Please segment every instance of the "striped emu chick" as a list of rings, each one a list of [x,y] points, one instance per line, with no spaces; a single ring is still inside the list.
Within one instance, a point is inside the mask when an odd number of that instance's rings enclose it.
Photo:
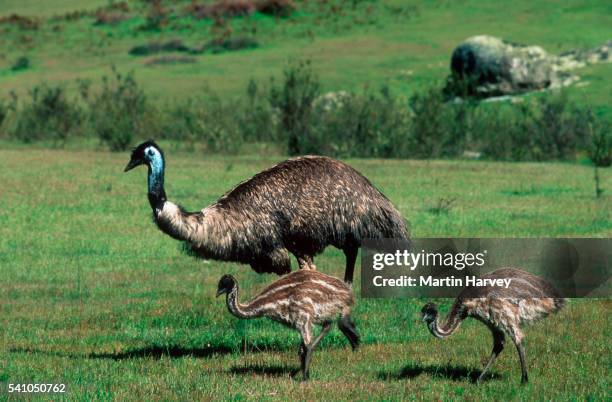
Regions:
[[[438,338],[446,338],[456,331],[465,318],[472,317],[484,323],[490,330],[493,336],[493,347],[491,355],[484,369],[478,378],[478,383],[482,382],[487,372],[503,349],[506,335],[510,337],[517,349],[520,360],[522,374],[521,383],[528,383],[528,376],[523,343],[524,335],[521,329],[523,325],[531,323],[558,311],[563,307],[565,301],[551,284],[542,278],[518,269],[508,268],[502,268],[481,277],[484,278],[499,279],[512,278],[509,288],[495,287],[466,287],[458,296],[445,320],[441,321],[438,316],[438,310],[436,305],[432,303],[426,304],[422,310],[422,317],[432,334]]]
[[[266,317],[295,329],[300,333],[302,340],[299,351],[303,379],[307,380],[309,376],[309,367],[312,354],[316,346],[330,330],[333,322],[337,321],[339,328],[349,341],[354,351],[359,346],[359,336],[349,316],[354,303],[351,287],[338,279],[313,270],[299,270],[283,277],[270,285],[248,303],[243,304],[238,301],[239,295],[239,287],[235,278],[230,275],[224,275],[219,281],[217,295],[226,294],[227,307],[232,314],[239,318],[246,319]],[[313,330],[315,325],[323,328],[316,337]]]

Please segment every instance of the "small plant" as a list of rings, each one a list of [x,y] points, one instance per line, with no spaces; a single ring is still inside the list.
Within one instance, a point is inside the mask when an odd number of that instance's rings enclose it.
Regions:
[[[589,158],[592,162],[594,166],[594,177],[596,198],[602,195],[604,190],[601,187],[599,172],[599,168],[608,167],[612,164],[612,136],[610,124],[602,124],[595,126],[591,123],[589,126],[590,139]]]
[[[447,149],[445,146],[448,140],[449,130],[449,122],[453,121],[450,112],[451,110],[449,105],[444,103],[443,97],[438,88],[433,87],[421,93],[416,93],[410,98],[409,102],[413,115],[411,129],[410,140],[412,144],[412,151],[416,157],[423,158],[446,156],[450,156],[457,153],[457,149]]]
[[[295,11],[296,7],[294,2],[290,0],[260,0],[256,2],[256,7],[257,11],[263,14],[273,15],[279,17],[288,17]]]
[[[247,87],[246,94],[246,103],[243,107],[243,112],[240,119],[240,128],[246,141],[263,141],[270,142],[277,141],[277,135],[278,131],[276,126],[277,120],[276,115],[268,100],[265,95],[266,89],[259,86],[255,80],[251,79]]]
[[[10,107],[8,103],[4,99],[0,99],[0,134],[2,134],[2,126],[4,122],[7,118],[10,112]]]
[[[0,17],[0,24],[5,24],[17,26],[20,30],[37,30],[40,25],[40,21],[36,19],[16,14],[12,14],[4,17]]]
[[[258,46],[258,42],[254,39],[249,37],[243,36],[234,37],[214,39],[208,42],[200,51],[204,51],[209,50],[213,53],[221,53],[227,51],[233,51],[252,48],[256,48]]]
[[[101,91],[93,97],[88,96],[87,100],[90,110],[90,117],[93,129],[102,142],[107,144],[111,151],[124,151],[130,146],[135,135],[140,133],[144,118],[147,111],[147,103],[144,93],[135,80],[132,73],[125,75],[120,73],[113,67],[111,77],[103,77]]]
[[[269,97],[271,105],[280,110],[281,119],[281,123],[280,127],[287,139],[287,150],[292,155],[302,154],[306,143],[309,137],[313,104],[320,92],[320,84],[317,76],[312,70],[310,61],[301,61],[286,68],[284,72],[284,80],[281,87],[272,86]]]
[[[22,56],[17,59],[13,65],[12,64],[11,70],[15,72],[25,70],[29,68],[31,64],[30,59],[26,56]]]
[[[288,17],[295,11],[296,7],[294,2],[290,0],[217,0],[216,2],[208,4],[202,4],[194,1],[186,8],[186,12],[199,19],[206,18],[217,20],[224,18],[231,18],[251,15],[255,12],[280,17]]]
[[[187,46],[179,39],[173,39],[165,42],[153,41],[145,45],[139,45],[131,48],[128,54],[135,56],[145,56],[165,52],[188,52],[192,50]]]
[[[441,197],[434,204],[434,205],[427,209],[429,210],[427,211],[435,215],[439,215],[443,214],[447,215],[451,210],[457,198],[451,197]]]
[[[160,30],[167,24],[169,11],[163,7],[161,0],[152,0],[148,2],[150,3],[149,10],[147,15],[145,24],[142,27],[143,30]]]
[[[82,122],[82,111],[75,101],[68,99],[64,88],[60,86],[51,86],[44,84],[34,87],[29,93],[29,100],[17,111],[16,124],[12,132],[13,137],[27,143],[48,138],[53,141],[54,145],[62,145],[72,135],[78,132]]]

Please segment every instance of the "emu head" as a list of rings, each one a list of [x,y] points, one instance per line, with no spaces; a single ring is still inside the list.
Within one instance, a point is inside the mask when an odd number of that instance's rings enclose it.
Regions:
[[[142,143],[133,149],[130,160],[123,171],[126,172],[138,166],[145,164],[149,166],[149,168],[156,164],[163,166],[164,161],[164,157],[160,147],[152,140],[149,140]]]
[[[228,294],[234,289],[237,284],[236,280],[233,276],[225,274],[220,280],[218,284],[218,287],[216,295],[217,297],[223,294]]]
[[[422,309],[421,311],[422,315],[422,321],[428,324],[435,321],[437,319],[438,315],[438,311],[437,306],[433,303],[427,303]]]

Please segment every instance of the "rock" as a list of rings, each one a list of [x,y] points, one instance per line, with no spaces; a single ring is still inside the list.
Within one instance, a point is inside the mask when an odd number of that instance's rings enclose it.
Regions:
[[[557,83],[558,79],[557,71],[554,67],[556,56],[552,56],[539,46],[529,46],[511,43],[496,37],[482,35],[469,38],[462,43],[453,51],[451,59],[451,69],[452,73],[446,91],[450,95],[461,96],[461,92],[467,91],[469,95],[480,97],[511,95],[547,88]]]
[[[596,48],[584,51],[585,50],[574,50],[563,53],[559,56],[560,62],[569,67],[576,66],[581,67],[587,64],[592,64],[604,62],[612,62],[612,39],[606,43]]]

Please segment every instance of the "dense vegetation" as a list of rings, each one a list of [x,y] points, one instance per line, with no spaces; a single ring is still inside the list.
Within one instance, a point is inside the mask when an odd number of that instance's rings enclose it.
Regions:
[[[91,91],[91,82],[78,81],[79,95],[71,97],[63,86],[40,85],[33,88],[22,102],[14,94],[11,101],[0,105],[0,121],[7,137],[27,142],[48,140],[57,147],[71,139],[95,135],[113,151],[126,151],[136,140],[152,137],[172,140],[186,144],[192,149],[196,143],[204,144],[210,152],[237,152],[244,143],[263,142],[280,144],[281,151],[291,154],[323,154],[342,157],[425,158],[459,157],[466,155],[491,159],[518,160],[574,159],[580,151],[586,152],[599,137],[604,139],[603,154],[610,155],[610,124],[597,117],[590,108],[571,103],[565,93],[518,100],[521,102],[478,102],[467,99],[444,100],[440,89],[434,87],[406,98],[392,93],[389,87],[358,92],[345,91],[322,93],[320,82],[308,62],[298,62],[288,67],[280,79],[262,83],[251,80],[241,100],[224,100],[217,96],[191,98],[171,103],[150,100],[132,74],[125,75],[113,69],[111,77],[103,77],[97,91]]]

